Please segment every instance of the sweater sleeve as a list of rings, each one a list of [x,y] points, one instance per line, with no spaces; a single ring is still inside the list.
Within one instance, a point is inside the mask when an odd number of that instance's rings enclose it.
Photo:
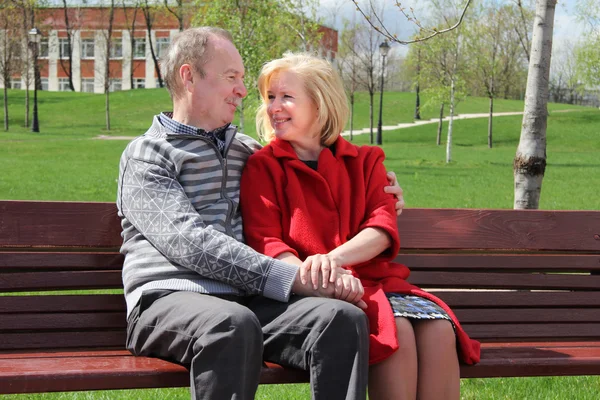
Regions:
[[[137,240],[147,240],[172,263],[194,271],[202,276],[221,281],[251,294],[258,294],[280,301],[287,301],[297,272],[297,267],[265,256],[231,237],[205,224],[201,215],[196,211],[168,162],[162,162],[162,166],[149,161],[132,158],[127,158],[122,162],[118,200],[119,211],[135,228],[141,235]],[[215,270],[226,271],[215,275]]]
[[[278,194],[277,185],[282,183],[283,176],[278,176],[281,170],[274,159],[269,159],[269,155],[263,150],[261,153],[250,157],[243,172],[241,182],[240,202],[244,226],[244,234],[246,243],[257,251],[274,258],[285,252],[291,252],[298,258],[298,252],[283,241],[282,213]]]
[[[395,198],[392,194],[385,193],[383,188],[389,184],[387,179],[386,172],[383,162],[385,156],[382,150],[378,147],[365,147],[363,151],[368,151],[364,163],[365,172],[366,202],[365,218],[360,226],[360,230],[370,227],[380,228],[386,231],[389,235],[392,241],[391,246],[383,253],[379,256],[389,260],[395,258],[400,248],[400,242],[398,232],[395,208]]]

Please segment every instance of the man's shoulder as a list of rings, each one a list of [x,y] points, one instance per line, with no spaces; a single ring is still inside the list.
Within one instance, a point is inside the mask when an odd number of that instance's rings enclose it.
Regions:
[[[235,136],[235,138],[239,143],[250,151],[250,153],[255,153],[262,149],[263,147],[258,141],[251,137],[245,134],[238,132],[237,132]]]

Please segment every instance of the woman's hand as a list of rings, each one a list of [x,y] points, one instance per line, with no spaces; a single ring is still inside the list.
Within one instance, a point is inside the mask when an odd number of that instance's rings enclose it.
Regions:
[[[305,285],[307,283],[310,273],[310,280],[314,289],[317,290],[319,286],[320,282],[323,289],[327,289],[330,283],[335,283],[341,271],[348,272],[342,268],[342,266],[338,260],[333,257],[329,254],[316,254],[306,258],[299,270],[301,282]]]
[[[405,204],[403,197],[403,191],[398,182],[395,173],[392,171],[387,172],[387,177],[390,185],[385,187],[384,190],[387,193],[393,194],[397,199],[396,205],[395,205],[397,216],[401,215]]]

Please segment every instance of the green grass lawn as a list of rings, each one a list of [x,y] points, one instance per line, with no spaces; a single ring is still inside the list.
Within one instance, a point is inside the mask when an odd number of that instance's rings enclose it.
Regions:
[[[119,157],[128,140],[98,140],[98,135],[119,136],[135,136],[145,132],[154,113],[170,109],[170,101],[166,90],[134,90],[111,95],[112,129],[109,133],[104,128],[104,96],[90,94],[41,92],[39,105],[41,134],[33,134],[23,127],[24,91],[10,91],[9,99],[11,128],[9,132],[0,132],[0,157],[2,172],[0,180],[0,199],[96,201],[115,201]],[[436,124],[384,132],[384,149],[387,155],[386,166],[396,172],[403,188],[408,207],[513,208],[512,164],[520,134],[521,116],[507,116],[494,119],[494,149],[487,149],[487,119],[456,120],[453,142],[453,162],[445,164],[445,145],[435,146]],[[544,179],[540,208],[545,209],[600,209],[600,110],[557,104],[551,104],[548,125],[547,171]],[[600,377],[551,377],[547,378],[486,379],[466,379],[461,381],[463,399],[596,399],[600,390]],[[2,399],[94,399],[189,399],[188,390],[178,389],[92,392],[31,395],[6,395]],[[413,93],[385,93],[383,118],[386,125],[412,121],[414,98]],[[308,385],[261,386],[256,399],[306,399],[310,397]],[[470,98],[458,104],[457,113],[481,113],[487,111],[488,103],[486,98]],[[357,96],[356,129],[368,127],[368,95],[361,93]],[[523,111],[523,103],[519,101],[496,100],[496,111]],[[248,112],[245,131],[253,136],[252,116]],[[423,109],[423,118],[434,118],[439,110]],[[368,144],[368,135],[361,135],[354,138],[356,144]],[[573,110],[573,112],[555,112],[559,110]]]

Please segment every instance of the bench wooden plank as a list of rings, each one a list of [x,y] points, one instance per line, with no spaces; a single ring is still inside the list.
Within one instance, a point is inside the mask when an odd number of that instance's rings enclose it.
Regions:
[[[55,252],[43,251],[32,252],[10,251],[0,251],[0,271],[13,272],[19,271],[26,272],[31,269],[36,270],[68,269],[102,270],[110,270],[121,269],[123,264],[124,258],[122,254],[114,252]]]
[[[410,274],[408,281],[423,288],[433,287],[444,288],[500,289],[533,289],[556,290],[600,290],[600,276],[592,276],[588,274],[519,274],[515,273],[469,272],[417,271]]]
[[[529,253],[513,254],[494,254],[489,251],[483,254],[456,254],[444,253],[440,254],[422,253],[401,254],[397,256],[395,260],[410,267],[412,271],[422,270],[469,271],[479,271],[483,270],[493,272],[500,270],[514,270],[534,272],[539,271],[562,272],[577,272],[600,271],[600,255],[580,254],[533,254]]]
[[[99,289],[118,289],[122,288],[122,277],[120,269],[112,271],[59,271],[47,272],[0,274],[0,292],[34,291],[38,290]]]
[[[545,291],[541,292],[515,291],[487,291],[465,290],[449,291],[432,290],[430,291],[442,299],[448,304],[453,307],[498,308],[496,307],[513,308],[544,307],[550,308],[559,307],[600,307],[600,295],[596,292],[567,292]]]
[[[7,313],[16,312],[20,313],[35,312],[39,313],[48,312],[80,312],[97,311],[101,312],[122,311],[125,309],[125,300],[123,294],[117,294],[79,295],[69,294],[71,295],[38,295],[0,296],[0,313]]]
[[[43,247],[111,247],[118,249],[122,243],[120,222],[115,203],[54,202],[18,201],[0,201],[0,247]]]
[[[433,209],[409,209],[404,211],[398,221],[402,249],[487,249],[565,251],[600,251],[600,213],[593,211],[581,211],[503,210],[434,209]]]

